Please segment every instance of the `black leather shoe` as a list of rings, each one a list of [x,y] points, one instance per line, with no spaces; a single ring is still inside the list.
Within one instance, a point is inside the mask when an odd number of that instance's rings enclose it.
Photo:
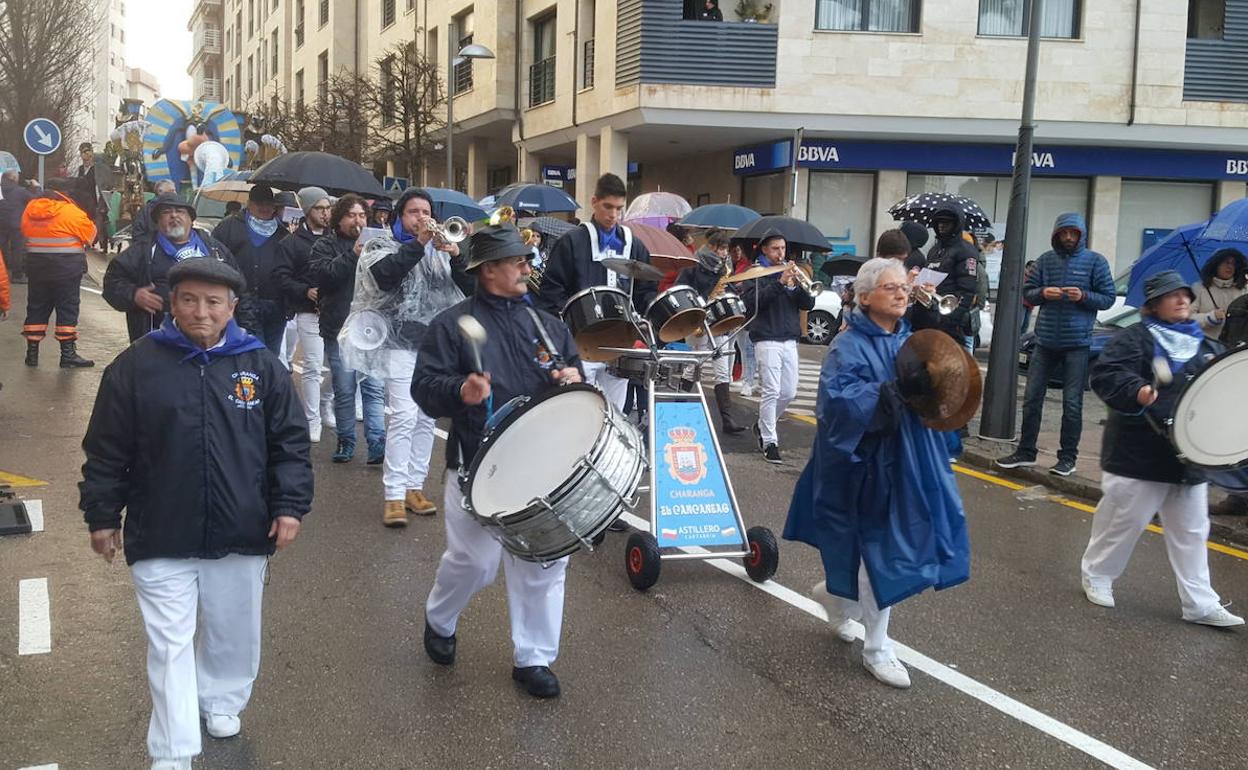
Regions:
[[[455,662],[456,636],[443,637],[436,634],[426,621],[424,636],[424,647],[431,660],[441,665],[451,665]]]
[[[513,680],[522,684],[527,692],[532,696],[538,698],[551,698],[560,696],[560,687],[558,679],[551,669],[546,666],[533,666],[529,667],[513,667]]]

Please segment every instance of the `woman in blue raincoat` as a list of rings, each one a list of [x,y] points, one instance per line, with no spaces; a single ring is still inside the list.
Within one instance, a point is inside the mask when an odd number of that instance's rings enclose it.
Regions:
[[[861,619],[865,627],[863,664],[879,681],[901,688],[910,686],[909,674],[895,656],[887,628],[891,605],[928,588],[945,589],[968,579],[970,555],[963,508],[941,434],[924,426],[903,399],[927,393],[932,383],[924,370],[899,382],[895,370],[896,354],[911,332],[904,318],[911,289],[903,266],[895,260],[876,258],[864,263],[853,284],[859,307],[849,316],[847,329],[833,341],[822,369],[817,406],[818,429],[811,457],[796,486],[783,537],[819,548],[826,576],[813,590],[841,640],[852,641],[848,620]]]

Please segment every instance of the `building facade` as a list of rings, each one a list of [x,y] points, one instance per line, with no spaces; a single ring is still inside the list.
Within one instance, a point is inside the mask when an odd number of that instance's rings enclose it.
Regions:
[[[114,126],[114,119],[121,101],[128,96],[128,69],[125,62],[125,27],[126,9],[124,0],[99,0],[96,5],[98,10],[90,43],[90,56],[92,84],[91,98],[84,110],[74,119],[65,140],[77,143],[89,141],[99,145],[107,141]]]
[[[141,100],[145,106],[150,106],[160,98],[160,85],[156,76],[140,68],[129,68],[127,82],[127,98]]]
[[[195,0],[186,28],[192,33],[192,58],[187,71],[192,79],[192,97],[196,100],[220,102],[226,98],[223,88],[223,28],[222,24],[223,0]]]
[[[374,59],[396,41],[416,39],[445,75],[452,51],[468,41],[489,47],[497,57],[459,65],[448,79],[454,89],[455,185],[478,197],[513,179],[560,184],[588,206],[590,180],[608,170],[628,178],[632,191],[669,190],[695,203],[730,201],[809,219],[842,251],[867,252],[880,231],[892,225],[887,208],[913,191],[951,190],[975,197],[1003,231],[1025,63],[1028,0],[775,0],[757,19],[737,19],[732,2],[722,2],[725,22],[695,21],[696,3],[659,0],[525,0],[475,3],[468,0],[365,0],[350,4],[315,0],[225,0],[227,102],[243,105],[273,89],[304,101],[338,67],[370,72]],[[1247,191],[1248,150],[1248,0],[1047,0],[1042,21],[1032,213],[1028,225],[1028,254],[1046,248],[1054,215],[1071,209],[1089,215],[1091,245],[1107,254],[1120,273],[1160,231],[1201,218]],[[410,176],[428,185],[446,185],[445,163],[437,163]]]

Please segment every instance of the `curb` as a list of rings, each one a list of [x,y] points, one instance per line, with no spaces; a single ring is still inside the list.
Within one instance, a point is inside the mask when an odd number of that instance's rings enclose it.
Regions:
[[[1101,497],[1100,484],[1078,477],[1061,477],[1033,468],[1002,469],[994,464],[995,457],[968,447],[958,460],[963,463],[1000,476],[1047,487],[1065,495],[1095,505]],[[1248,523],[1235,525],[1225,523],[1218,519],[1228,519],[1232,521],[1242,521],[1242,517],[1220,517],[1210,516],[1211,536],[1241,547],[1248,547]]]

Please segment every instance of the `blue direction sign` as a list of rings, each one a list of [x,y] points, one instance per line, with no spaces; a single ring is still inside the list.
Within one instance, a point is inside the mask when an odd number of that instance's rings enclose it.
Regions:
[[[39,155],[50,155],[59,148],[62,140],[62,133],[60,127],[50,119],[42,118],[34,118],[27,123],[24,130],[24,137],[25,143],[29,150]]]

